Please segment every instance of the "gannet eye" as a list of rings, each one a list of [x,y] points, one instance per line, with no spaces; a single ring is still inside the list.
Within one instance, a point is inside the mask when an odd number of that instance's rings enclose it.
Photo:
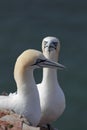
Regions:
[[[49,41],[44,41],[44,44],[45,46],[48,42]]]
[[[55,45],[53,46],[57,46],[58,42],[51,42]]]
[[[46,61],[46,60],[41,59],[37,59],[36,64]]]
[[[36,65],[42,62],[43,62],[47,61],[43,59],[37,59],[35,63],[32,65]]]

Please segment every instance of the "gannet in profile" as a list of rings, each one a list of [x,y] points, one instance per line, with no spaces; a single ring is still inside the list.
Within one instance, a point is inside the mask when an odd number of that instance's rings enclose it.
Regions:
[[[40,102],[39,98],[39,94],[37,88],[33,75],[33,71],[35,68],[48,67],[53,67],[51,68],[59,67],[63,67],[63,66],[57,63],[51,61],[45,58],[41,52],[31,49],[24,51],[17,59],[16,64],[15,62],[14,73],[14,78],[16,82],[17,88],[17,93],[18,94],[14,93],[8,96],[0,96],[0,108],[4,108],[13,110],[17,113],[22,115],[26,117],[29,122],[31,122],[32,125],[35,126],[39,123],[41,115]]]
[[[43,68],[43,78],[41,83],[37,85],[38,87],[39,94],[40,98],[41,112],[42,113],[40,122],[39,123],[40,125],[44,125],[49,124],[54,121],[58,119],[63,112],[65,108],[65,97],[63,92],[59,84],[57,77],[57,69],[47,68]],[[43,39],[42,44],[42,50],[45,57],[53,61],[57,62],[58,60],[59,52],[60,48],[60,44],[59,40],[55,37],[47,37]]]

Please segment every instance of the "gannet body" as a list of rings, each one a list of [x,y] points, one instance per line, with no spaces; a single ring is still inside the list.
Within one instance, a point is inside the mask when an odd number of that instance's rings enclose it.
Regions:
[[[41,111],[40,104],[39,95],[35,81],[33,75],[33,71],[35,68],[46,67],[61,67],[63,66],[59,64],[51,61],[45,58],[41,52],[31,49],[24,51],[17,59],[14,69],[14,78],[16,82],[17,88],[17,93],[10,94],[9,96],[0,96],[0,108],[4,108],[13,110],[17,113],[22,115],[26,117],[29,122],[34,126],[35,126],[39,123],[41,115]]]
[[[43,68],[43,78],[41,83],[37,85],[38,87],[39,94],[40,98],[41,112],[42,116],[41,114],[41,119],[39,123],[41,125],[49,124],[50,123],[58,119],[63,112],[65,108],[65,97],[63,92],[58,82],[57,75],[57,71],[56,69],[48,68]],[[60,48],[60,44],[59,40],[55,37],[47,37],[43,39],[42,44],[42,50],[45,57],[51,60],[56,62],[58,61],[58,57]]]

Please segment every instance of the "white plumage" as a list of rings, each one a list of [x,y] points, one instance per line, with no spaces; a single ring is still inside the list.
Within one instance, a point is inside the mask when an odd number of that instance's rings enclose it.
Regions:
[[[10,94],[9,96],[0,96],[0,108],[5,108],[14,110],[17,113],[25,116],[29,122],[31,122],[32,125],[35,126],[39,123],[41,115],[41,111],[40,104],[39,95],[36,84],[34,78],[33,73],[34,69],[42,67],[58,67],[60,66],[61,68],[61,65],[46,59],[41,52],[31,49],[24,51],[17,59],[14,69],[14,78],[16,82],[17,88],[17,93]]]
[[[65,108],[65,97],[63,91],[60,86],[58,81],[57,74],[57,69],[47,68],[43,68],[43,78],[41,83],[37,85],[38,87],[39,94],[40,98],[41,112],[41,119],[39,124],[42,125],[48,124],[58,119],[63,112]],[[42,44],[42,50],[45,57],[53,61],[57,62],[58,60],[59,52],[60,48],[60,44],[59,40],[55,37],[47,37],[43,39]]]

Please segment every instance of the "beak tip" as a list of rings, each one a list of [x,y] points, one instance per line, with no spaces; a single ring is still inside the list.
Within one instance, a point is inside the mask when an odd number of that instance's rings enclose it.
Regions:
[[[66,66],[62,65],[61,68],[62,69],[66,69]]]

